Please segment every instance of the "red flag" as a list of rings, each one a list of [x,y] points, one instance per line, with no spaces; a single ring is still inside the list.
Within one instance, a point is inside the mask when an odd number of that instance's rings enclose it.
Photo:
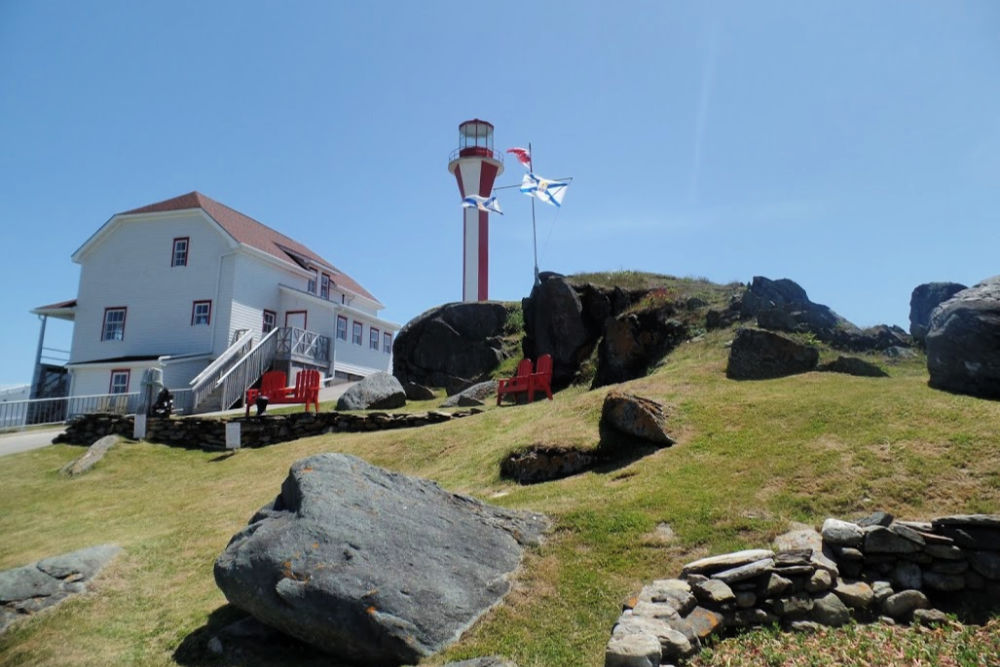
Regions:
[[[524,148],[516,147],[514,148],[509,148],[506,152],[513,154],[526,168],[531,169],[531,157],[529,151]]]

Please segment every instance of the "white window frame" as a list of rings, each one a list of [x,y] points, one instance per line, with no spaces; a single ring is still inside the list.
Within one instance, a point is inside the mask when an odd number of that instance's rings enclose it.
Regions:
[[[352,343],[360,346],[363,345],[363,323],[357,321],[353,321],[352,334]]]

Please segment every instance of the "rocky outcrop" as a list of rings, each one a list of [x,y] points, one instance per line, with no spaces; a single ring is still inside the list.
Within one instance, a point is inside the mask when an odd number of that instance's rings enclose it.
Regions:
[[[452,407],[465,407],[482,406],[488,401],[496,398],[498,381],[494,380],[489,380],[472,386],[456,394],[451,396],[442,403],[441,407],[445,408]]]
[[[757,329],[742,328],[737,331],[731,347],[726,374],[731,379],[743,380],[750,379],[772,379],[810,371],[816,368],[820,353],[814,348],[800,343],[781,335]]]
[[[108,451],[119,442],[120,438],[116,435],[105,435],[97,440],[94,444],[90,446],[85,454],[65,465],[61,470],[62,473],[71,476],[76,476],[84,473],[88,471],[101,460]]]
[[[397,378],[385,372],[377,372],[366,377],[352,386],[338,399],[337,410],[395,409],[404,406],[406,402],[406,394],[401,384]]]
[[[602,429],[610,429],[618,433],[658,446],[668,446],[673,444],[673,440],[666,431],[666,411],[663,405],[650,399],[620,391],[611,391],[606,396],[603,403],[600,425]]]
[[[0,572],[0,633],[4,632],[12,622],[58,604],[69,597],[86,591],[90,582],[121,550],[117,545],[107,544],[79,550],[59,556],[47,558],[25,566]]]
[[[606,318],[614,315],[615,305],[605,291],[592,286],[582,289],[583,296],[560,274],[546,272],[539,275],[540,283],[534,286],[530,295],[522,301],[525,325],[525,336],[522,349],[526,358],[536,359],[543,354],[550,354],[553,359],[553,373],[552,384],[554,388],[563,388],[572,382],[582,362],[589,357],[595,346]]]
[[[532,446],[511,452],[501,461],[500,472],[502,477],[516,481],[522,484],[532,484],[559,479],[580,473],[591,468],[603,459],[594,450],[588,451],[573,447],[566,447],[555,445],[532,445]]]
[[[887,373],[877,365],[868,361],[855,357],[839,356],[836,360],[819,365],[816,370],[823,372],[833,372],[847,374],[862,377],[888,377]]]
[[[294,463],[278,497],[255,514],[246,528],[234,536],[215,564],[215,580],[231,603],[266,624],[347,661],[376,665],[411,664],[455,641],[484,612],[499,602],[510,588],[510,576],[520,563],[524,546],[537,543],[549,523],[543,516],[489,506],[472,498],[446,492],[432,482],[390,472],[344,454],[320,454]]]
[[[653,364],[659,361],[678,345],[689,337],[689,331],[686,325],[673,317],[675,311],[672,305],[667,304],[655,309],[623,315],[606,321],[602,338],[598,348],[597,368],[592,388],[630,380],[645,376]]]
[[[403,384],[406,399],[412,401],[421,401],[434,399],[435,395],[432,389],[426,386],[410,381]]]
[[[909,319],[910,325],[909,331],[914,341],[919,345],[923,346],[929,328],[931,315],[934,309],[939,305],[967,287],[961,284],[952,282],[934,282],[918,285],[911,294]]]
[[[962,515],[941,517],[930,522],[900,522],[881,512],[856,522],[827,519],[820,532],[804,528],[776,539],[777,550],[755,549],[708,557],[685,565],[679,578],[655,580],[627,600],[606,648],[605,665],[656,665],[681,661],[698,651],[711,637],[735,633],[752,627],[780,624],[785,630],[810,632],[822,627],[880,620],[929,624],[948,622],[948,617],[933,605],[952,611],[978,605],[977,613],[986,614],[995,611],[1000,587],[1000,515]]]
[[[894,326],[880,325],[864,329],[860,329],[824,305],[812,302],[802,287],[788,279],[771,280],[761,276],[755,276],[740,303],[740,318],[744,320],[756,318],[758,327],[766,330],[813,334],[817,339],[838,349],[858,352],[869,351],[882,351],[894,346],[909,347],[911,340],[904,330]]]
[[[437,387],[444,387],[449,395],[487,379],[505,357],[504,338],[509,313],[506,305],[496,302],[449,303],[432,309],[409,321],[399,332],[393,345],[393,375],[404,385],[408,382]]]
[[[937,307],[932,313],[929,330],[925,340],[931,387],[988,398],[1000,398],[1000,275],[957,293]]]

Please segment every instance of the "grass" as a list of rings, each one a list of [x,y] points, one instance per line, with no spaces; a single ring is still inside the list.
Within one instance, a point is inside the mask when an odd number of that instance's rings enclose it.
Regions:
[[[0,664],[174,664],[174,651],[215,616],[228,613],[212,577],[212,561],[257,508],[274,498],[291,462],[316,452],[343,451],[395,470],[434,479],[445,488],[507,506],[545,512],[556,520],[546,544],[528,554],[510,595],[433,664],[491,654],[504,654],[522,666],[603,665],[603,649],[624,597],[652,579],[676,575],[684,563],[710,553],[766,545],[793,520],[818,525],[826,516],[854,517],[882,508],[908,520],[960,512],[1000,513],[1000,403],[931,390],[920,358],[887,366],[891,378],[873,379],[818,372],[762,382],[734,382],[724,376],[730,331],[716,331],[681,346],[650,376],[628,383],[628,390],[665,402],[676,445],[629,464],[530,487],[499,479],[499,461],[510,451],[533,443],[596,447],[601,402],[607,390],[567,389],[550,401],[493,410],[457,421],[415,429],[309,438],[221,458],[216,454],[135,442],[113,449],[96,469],[77,479],[65,479],[57,471],[82,449],[57,445],[0,459],[0,570],[94,544],[117,541],[125,552],[101,577],[93,592],[20,624],[0,638]],[[832,664],[882,664],[937,650],[951,659],[928,664],[996,664],[996,624],[983,630],[878,629],[849,628],[826,632]],[[796,664],[809,638],[761,633],[718,642],[697,664]],[[668,523],[677,537],[665,543],[654,532],[658,523]]]

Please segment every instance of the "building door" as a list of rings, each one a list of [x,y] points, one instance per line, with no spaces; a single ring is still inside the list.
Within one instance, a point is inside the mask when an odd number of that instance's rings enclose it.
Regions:
[[[301,329],[306,329],[307,321],[307,311],[303,310],[298,310],[294,311],[286,311],[285,318],[285,327],[295,327]]]

